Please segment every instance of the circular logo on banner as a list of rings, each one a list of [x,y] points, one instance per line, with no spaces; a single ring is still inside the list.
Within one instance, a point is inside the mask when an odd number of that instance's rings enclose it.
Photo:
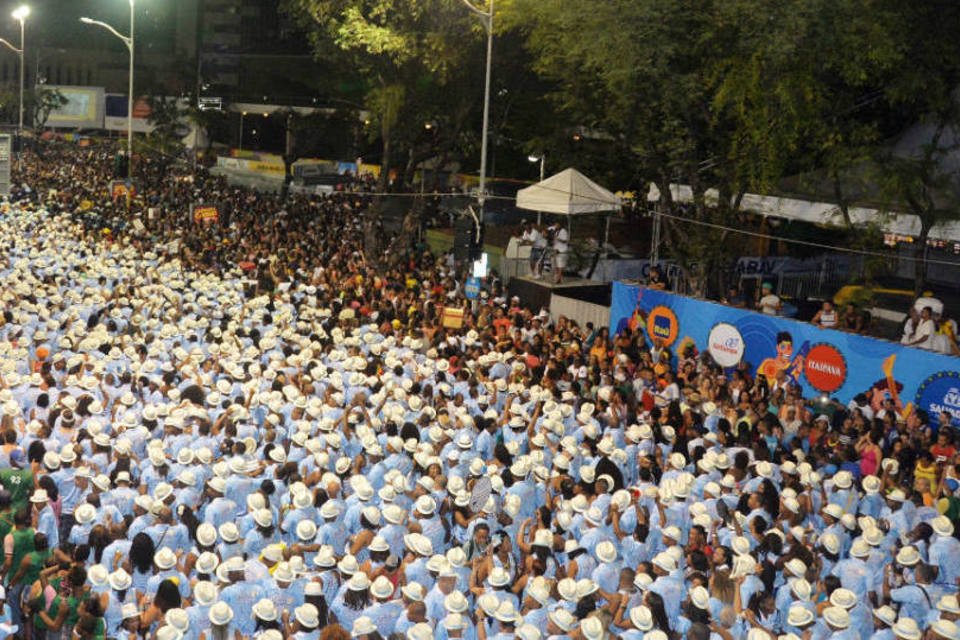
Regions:
[[[918,388],[916,396],[916,404],[918,408],[927,411],[930,415],[931,420],[937,420],[939,415],[944,412],[951,415],[951,421],[954,426],[960,427],[960,372],[954,371],[941,371],[927,378]]]
[[[726,368],[737,366],[742,358],[745,348],[743,337],[737,328],[732,324],[720,322],[711,329],[708,339],[708,351],[719,366]]]
[[[803,372],[811,386],[824,393],[831,393],[843,386],[847,376],[847,365],[844,357],[838,349],[832,345],[825,343],[820,343],[813,346],[808,353],[804,363]]]
[[[676,316],[672,310],[668,307],[660,305],[655,307],[649,312],[647,320],[647,330],[651,339],[659,339],[664,347],[668,347],[672,345],[678,337],[679,329],[679,324]]]

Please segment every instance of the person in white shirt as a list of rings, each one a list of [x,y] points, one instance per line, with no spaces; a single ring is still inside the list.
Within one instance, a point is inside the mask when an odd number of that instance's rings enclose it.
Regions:
[[[560,283],[563,281],[563,271],[567,265],[569,249],[569,235],[566,229],[559,225],[555,225],[553,236],[553,247],[554,253],[552,265],[554,276],[554,283]]]
[[[532,276],[537,279],[541,278],[542,260],[543,254],[546,247],[546,240],[538,228],[533,224],[528,221],[524,225],[524,230],[521,239],[521,245],[527,245],[531,246],[530,261],[530,268]]]
[[[920,319],[910,340],[904,344],[908,344],[907,345],[926,349],[931,347],[931,339],[937,331],[932,316],[932,310],[929,306],[922,309]]]
[[[911,307],[908,313],[908,317],[904,325],[902,333],[901,344],[908,345],[912,340],[917,327],[920,321],[920,311],[914,307]]]
[[[767,282],[762,283],[762,295],[758,304],[758,309],[763,313],[769,315],[779,315],[782,309],[782,302],[778,295],[773,293],[772,283]]]

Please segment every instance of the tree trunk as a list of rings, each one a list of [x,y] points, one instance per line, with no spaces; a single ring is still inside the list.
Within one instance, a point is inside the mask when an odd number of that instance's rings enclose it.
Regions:
[[[915,297],[919,297],[926,287],[927,273],[928,269],[927,256],[927,242],[931,228],[931,225],[927,222],[925,218],[921,217],[921,231],[915,246],[914,259],[915,257],[914,269],[915,273],[914,282],[914,293]]]
[[[383,127],[381,134],[383,146],[381,161],[381,171],[378,183],[378,192],[382,193],[387,191],[389,184],[389,175],[391,167],[391,137],[389,127]]]

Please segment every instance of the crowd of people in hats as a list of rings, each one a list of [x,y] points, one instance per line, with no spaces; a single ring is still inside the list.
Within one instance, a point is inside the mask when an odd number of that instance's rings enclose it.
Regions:
[[[691,349],[675,355],[641,331],[615,335],[524,308],[494,288],[475,309],[462,300],[455,264],[413,245],[375,262],[361,252],[366,200],[349,194],[279,199],[230,187],[201,174],[189,181],[153,173],[147,159],[139,160],[140,192],[131,207],[109,201],[109,150],[51,144],[21,161],[11,207],[0,226],[0,415],[0,537],[4,545],[1,635],[27,638],[388,640],[769,640],[960,640],[957,437],[951,414],[929,416],[874,387],[847,405],[805,401],[793,376],[754,376],[748,363],[727,372]],[[233,202],[230,222],[199,227],[188,217],[187,200],[215,198]],[[465,309],[463,327],[446,326],[440,312],[451,305]]]

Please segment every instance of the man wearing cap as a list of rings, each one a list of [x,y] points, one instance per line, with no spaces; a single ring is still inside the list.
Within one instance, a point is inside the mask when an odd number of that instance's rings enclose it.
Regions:
[[[49,475],[56,483],[60,498],[60,512],[58,532],[58,539],[66,540],[75,521],[74,514],[77,505],[85,498],[87,490],[78,488],[74,480],[76,474],[72,464],[76,461],[77,456],[72,444],[68,444],[60,451],[60,467]]]
[[[244,612],[248,614],[253,611],[253,606],[262,599],[266,597],[266,593],[260,583],[245,581],[244,564],[239,558],[233,558],[218,567],[218,578],[222,575],[226,584],[220,591],[219,601],[226,603],[234,611]],[[234,620],[237,630],[248,637],[253,634],[255,622],[253,615],[238,615]]]
[[[766,281],[762,283],[761,292],[761,296],[757,304],[757,308],[762,313],[769,315],[780,315],[782,308],[782,303],[779,297],[773,291],[773,287],[771,283]]]
[[[905,506],[906,500],[905,492],[901,489],[895,489],[887,494],[886,505],[881,512],[879,520],[886,525],[887,540],[890,545],[895,544],[901,535],[906,535],[912,530],[913,526],[912,518],[909,512],[910,508]]]
[[[928,550],[928,558],[930,563],[938,568],[936,581],[938,585],[956,587],[960,578],[960,543],[954,535],[954,524],[943,514],[931,520],[934,535]]]
[[[914,547],[905,547],[898,555],[898,563],[904,563],[908,562],[915,567],[913,584],[906,584],[895,588],[891,587],[893,568],[892,564],[887,565],[883,582],[883,596],[886,601],[895,603],[898,607],[901,616],[908,616],[914,620],[925,621],[938,600],[940,593],[933,583],[933,569],[920,561],[919,557],[915,555],[907,559],[905,551]]]
[[[52,507],[49,503],[49,498],[46,490],[42,489],[36,489],[33,493],[30,499],[33,509],[34,519],[37,523],[37,532],[45,534],[51,549],[59,546],[59,532],[55,514]]]
[[[223,495],[225,488],[225,483],[222,478],[215,476],[207,483],[207,494],[212,499],[201,508],[199,518],[202,522],[207,522],[216,527],[234,519],[238,514],[238,507],[236,503]]]
[[[680,615],[680,608],[684,598],[684,586],[682,580],[673,574],[677,569],[677,564],[671,555],[665,552],[655,555],[652,561],[653,572],[656,577],[649,589],[662,597],[669,617],[674,620]]]

